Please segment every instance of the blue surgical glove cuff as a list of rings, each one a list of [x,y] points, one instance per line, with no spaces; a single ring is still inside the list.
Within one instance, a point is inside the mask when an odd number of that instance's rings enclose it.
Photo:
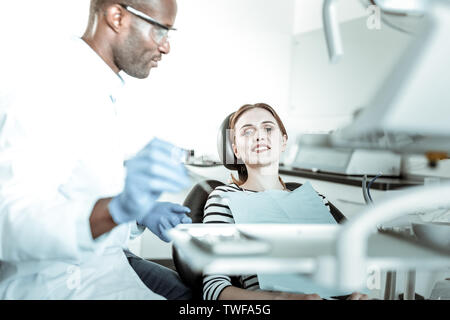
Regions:
[[[120,199],[119,200],[120,195],[115,197],[109,202],[108,207],[109,212],[114,222],[119,225],[120,224],[125,223],[131,220],[131,219],[130,215],[128,215],[122,206]]]
[[[155,194],[154,201],[147,201],[146,206],[144,206],[145,210],[140,210],[137,208],[130,208],[129,203],[122,193],[111,199],[108,205],[108,209],[111,216],[113,220],[116,224],[120,224],[136,220],[140,220],[142,218],[152,209],[155,204],[158,197]]]

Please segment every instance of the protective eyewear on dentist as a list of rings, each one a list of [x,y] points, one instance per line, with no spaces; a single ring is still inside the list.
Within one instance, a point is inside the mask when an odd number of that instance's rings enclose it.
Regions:
[[[160,45],[164,44],[168,40],[169,34],[168,36],[169,31],[175,31],[178,29],[171,27],[167,26],[157,21],[151,17],[144,13],[128,5],[124,4],[118,4],[123,8],[135,16],[149,23],[153,26],[152,30],[152,34],[154,41]]]

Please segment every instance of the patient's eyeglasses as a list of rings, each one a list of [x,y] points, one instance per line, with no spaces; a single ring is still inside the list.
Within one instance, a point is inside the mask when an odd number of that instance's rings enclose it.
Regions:
[[[155,42],[159,45],[161,45],[168,41],[168,32],[176,29],[172,27],[167,26],[159,22],[142,12],[128,5],[122,4],[118,4],[126,10],[132,14],[151,24],[153,26],[152,31],[152,37]]]

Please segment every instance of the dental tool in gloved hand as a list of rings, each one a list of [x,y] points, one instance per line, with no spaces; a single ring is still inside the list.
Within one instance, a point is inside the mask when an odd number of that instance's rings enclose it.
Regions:
[[[205,181],[204,177],[196,173],[191,170],[187,169],[188,176],[196,183],[206,192],[209,194],[213,191],[213,188]],[[185,165],[189,165],[194,154],[194,150],[190,150],[182,149],[183,151],[181,155],[180,159]]]
[[[125,186],[122,192],[111,200],[108,206],[109,211],[115,223],[119,224],[135,220],[140,221],[151,212],[159,197],[164,192],[169,192],[176,193],[186,188],[191,184],[186,169],[182,163],[174,157],[174,154],[182,154],[183,150],[165,141],[155,138],[132,158],[125,162],[126,172]]]

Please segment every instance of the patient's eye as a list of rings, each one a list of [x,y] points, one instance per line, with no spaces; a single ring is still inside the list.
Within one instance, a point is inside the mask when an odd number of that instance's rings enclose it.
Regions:
[[[269,134],[272,133],[275,129],[275,127],[274,126],[269,124],[270,125],[266,125],[265,124],[264,129],[268,135]]]
[[[243,131],[243,135],[245,136],[249,136],[253,135],[253,134],[255,130],[252,128],[248,128],[244,130]]]

